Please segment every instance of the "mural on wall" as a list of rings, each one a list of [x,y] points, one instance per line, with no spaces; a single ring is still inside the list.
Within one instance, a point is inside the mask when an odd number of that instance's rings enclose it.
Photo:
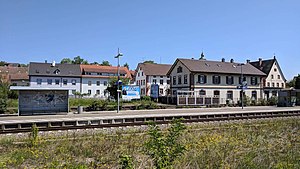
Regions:
[[[19,100],[19,106],[20,112],[40,111],[49,112],[63,112],[68,111],[68,91],[20,91]]]

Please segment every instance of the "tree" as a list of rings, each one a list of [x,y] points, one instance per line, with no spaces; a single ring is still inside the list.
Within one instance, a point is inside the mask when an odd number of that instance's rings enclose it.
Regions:
[[[85,60],[79,56],[78,56],[74,57],[74,58],[72,62],[74,64],[88,64],[88,62],[89,61]]]
[[[108,62],[110,61],[104,61],[104,59],[100,65],[103,66],[110,66],[112,65]]]
[[[171,126],[166,134],[164,134],[161,130],[154,122],[150,122],[149,124],[149,128],[147,132],[147,133],[149,137],[144,146],[144,152],[152,158],[155,168],[160,169],[167,168],[171,168],[172,165],[174,161],[182,155],[186,149],[185,146],[180,143],[179,139],[186,127],[182,122],[182,119],[173,119],[172,122]]]
[[[116,81],[117,83],[117,77],[115,77],[111,79],[110,78],[109,85],[106,90],[110,93],[110,95],[114,97],[116,100],[117,98],[117,86]],[[122,85],[124,85],[128,85],[129,83],[129,78],[120,78],[120,79],[122,82],[122,84],[119,89],[120,90],[122,89]]]
[[[152,60],[148,60],[143,62],[144,63],[150,63],[154,64],[156,63]]]
[[[123,66],[123,67],[127,67],[128,71],[129,69],[129,64],[126,62]]]
[[[89,64],[94,65],[100,64],[98,62],[94,62]]]
[[[295,88],[295,84],[296,78],[295,78],[291,80],[286,83],[286,87],[288,88],[292,88],[291,87]]]
[[[298,74],[298,75],[295,79],[295,89],[300,89],[300,74]]]
[[[0,66],[4,66],[6,62],[4,61],[0,61]]]
[[[6,112],[7,108],[8,93],[9,89],[9,85],[6,81],[5,83],[0,77],[0,114],[2,114]]]
[[[69,58],[63,58],[60,63],[63,64],[72,64],[72,60]]]

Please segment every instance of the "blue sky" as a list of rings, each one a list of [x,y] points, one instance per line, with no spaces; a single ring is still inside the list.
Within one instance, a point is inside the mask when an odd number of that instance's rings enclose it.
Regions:
[[[45,62],[44,60],[59,62],[63,58],[67,57],[72,58],[79,55],[90,62],[108,60],[113,66],[117,64],[115,57],[118,46],[124,55],[120,63],[128,62],[131,69],[136,68],[137,63],[147,60],[153,60],[157,62],[172,64],[176,58],[198,58],[203,50],[207,60],[219,60],[223,57],[227,60],[233,59],[239,62],[245,62],[247,58],[253,61],[260,57],[264,59],[270,59],[275,54],[287,79],[291,79],[295,75],[299,73],[300,60],[300,0],[253,0],[249,1],[235,0],[188,0],[184,1],[172,0],[131,0],[127,1],[121,0],[10,0],[0,0],[0,61],[27,63],[31,61]]]

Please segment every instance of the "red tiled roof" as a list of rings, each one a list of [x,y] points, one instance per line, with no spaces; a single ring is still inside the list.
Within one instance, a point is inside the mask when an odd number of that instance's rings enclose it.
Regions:
[[[117,73],[118,71],[118,67],[116,66],[109,66],[93,65],[80,65],[81,71],[84,72],[102,73]],[[126,77],[131,79],[132,78],[131,75],[130,71],[126,68],[128,67],[120,67],[120,73],[122,74],[126,74],[125,78]]]

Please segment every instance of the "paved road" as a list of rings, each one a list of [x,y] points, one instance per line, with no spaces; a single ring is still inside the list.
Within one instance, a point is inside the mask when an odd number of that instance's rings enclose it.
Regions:
[[[10,121],[22,121],[41,120],[45,121],[49,120],[78,119],[95,118],[124,117],[135,117],[139,116],[144,117],[149,116],[168,115],[181,114],[179,115],[188,114],[186,115],[195,114],[213,114],[232,113],[251,112],[256,111],[265,112],[270,111],[293,110],[300,110],[300,107],[282,107],[264,106],[254,107],[246,107],[242,110],[241,107],[234,107],[212,108],[199,108],[177,109],[170,109],[148,110],[130,110],[122,111],[117,114],[116,111],[105,111],[89,112],[85,112],[81,114],[76,114],[70,113],[66,115],[50,115],[28,116],[16,116],[4,117],[0,117],[0,124]]]

